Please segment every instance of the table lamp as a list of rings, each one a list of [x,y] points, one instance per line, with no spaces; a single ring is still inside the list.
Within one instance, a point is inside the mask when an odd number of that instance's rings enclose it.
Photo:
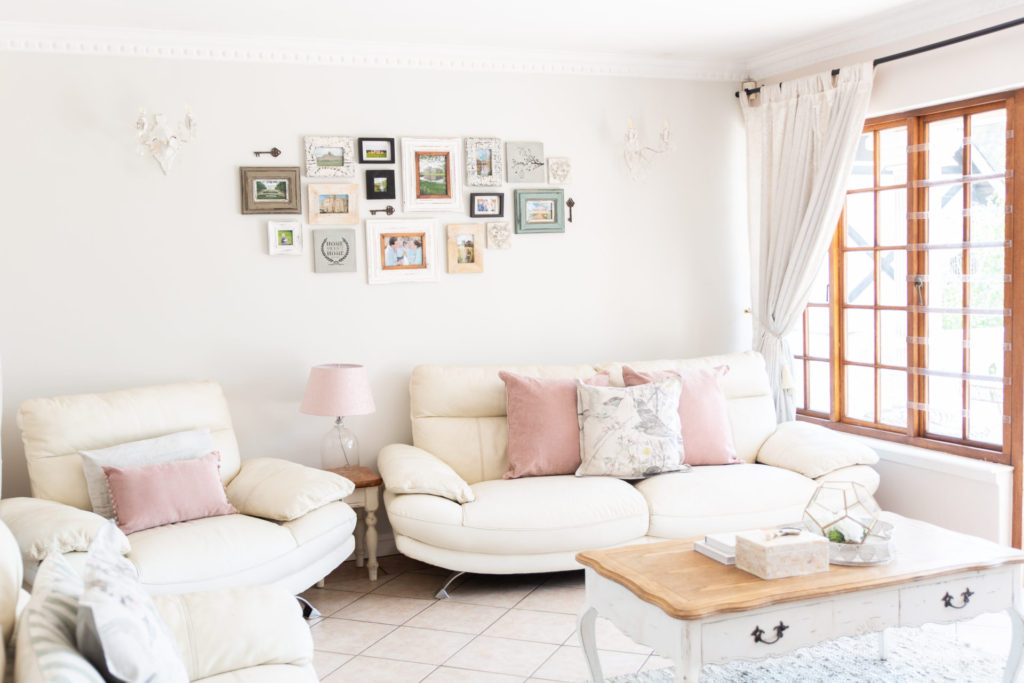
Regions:
[[[375,407],[367,374],[364,366],[353,364],[320,364],[311,369],[299,411],[307,414],[336,417],[334,425],[321,441],[321,466],[325,469],[359,465],[358,441],[354,433],[345,426],[343,421],[346,416],[374,413]]]

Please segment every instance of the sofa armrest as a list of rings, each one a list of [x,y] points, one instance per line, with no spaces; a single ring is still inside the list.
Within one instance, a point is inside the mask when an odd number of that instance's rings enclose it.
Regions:
[[[228,499],[242,514],[280,521],[292,521],[326,504],[344,499],[354,491],[354,484],[340,475],[277,458],[257,458],[242,462],[239,471],[226,487]]]
[[[468,484],[446,463],[427,451],[405,444],[391,444],[383,448],[378,455],[377,465],[386,488],[393,493],[408,494],[427,494],[439,496],[461,503],[473,502],[476,496]]]
[[[49,500],[23,497],[0,500],[0,519],[11,531],[17,540],[20,551],[27,564],[40,561],[51,551],[64,553],[87,550],[96,534],[109,520],[92,512]],[[126,554],[131,550],[127,537],[118,529],[120,554]]]
[[[758,462],[791,470],[812,479],[816,479],[839,469],[859,465],[875,465],[879,460],[874,450],[850,435],[807,422],[790,421],[781,424],[759,449],[757,456]]]
[[[191,681],[250,667],[272,665],[287,665],[308,667],[312,664],[313,644],[310,629],[302,618],[300,605],[285,589],[275,586],[256,586],[243,588],[158,596],[153,597],[158,613],[175,639]]]
[[[861,484],[869,493],[873,495],[877,492],[880,482],[880,476],[878,472],[870,466],[864,465],[855,465],[835,470],[827,474],[814,478],[818,485],[827,482],[847,482],[851,481]]]

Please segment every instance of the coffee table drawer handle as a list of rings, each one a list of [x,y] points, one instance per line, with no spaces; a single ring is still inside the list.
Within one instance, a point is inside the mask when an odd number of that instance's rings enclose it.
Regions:
[[[963,609],[970,601],[970,597],[975,594],[968,588],[961,594],[962,602],[961,606],[952,604],[954,597],[947,592],[942,598],[942,602],[946,608]]]
[[[779,624],[772,628],[776,634],[775,640],[770,641],[764,640],[762,637],[766,632],[756,625],[754,631],[750,633],[753,637],[755,643],[773,644],[779,641],[783,636],[783,632],[790,627],[786,625],[780,620]]]

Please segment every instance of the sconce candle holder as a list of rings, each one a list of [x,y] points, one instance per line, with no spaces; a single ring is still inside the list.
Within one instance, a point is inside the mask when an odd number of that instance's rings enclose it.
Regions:
[[[186,106],[186,112],[183,122],[178,124],[176,128],[172,128],[167,122],[164,114],[155,114],[152,118],[152,123],[146,116],[146,108],[141,106],[136,124],[139,143],[139,155],[151,154],[159,164],[164,174],[168,173],[178,152],[183,144],[191,141],[195,137],[196,125],[190,106]]]
[[[656,156],[674,149],[671,139],[671,134],[667,119],[659,136],[660,144],[656,147],[642,145],[639,138],[639,131],[633,126],[633,122],[629,119],[625,139],[624,158],[631,177],[634,181],[642,180],[648,171],[652,159]]]

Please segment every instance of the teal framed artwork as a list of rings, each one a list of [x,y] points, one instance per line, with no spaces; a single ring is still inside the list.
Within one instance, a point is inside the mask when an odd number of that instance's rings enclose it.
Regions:
[[[564,196],[564,190],[558,189],[540,189],[536,190],[515,190],[515,234],[548,233],[565,233]]]

